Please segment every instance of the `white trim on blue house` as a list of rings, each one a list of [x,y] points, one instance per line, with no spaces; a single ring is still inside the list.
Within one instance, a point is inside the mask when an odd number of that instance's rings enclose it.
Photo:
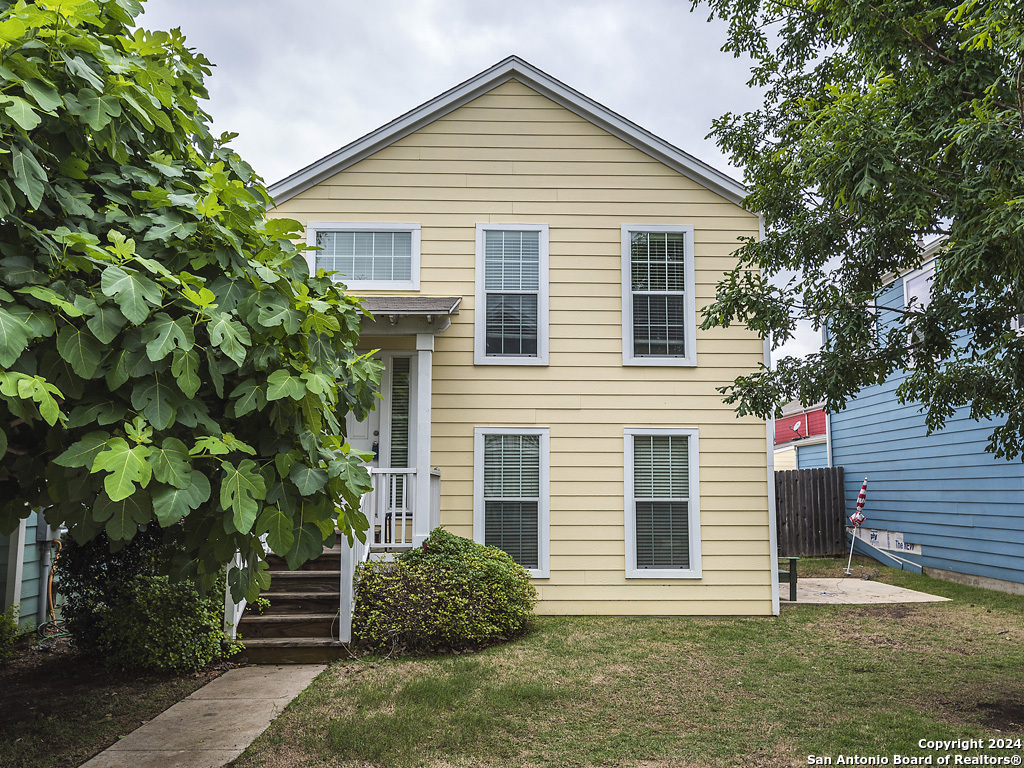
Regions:
[[[671,168],[720,195],[728,201],[741,206],[748,192],[742,184],[584,95],[516,56],[510,56],[495,65],[403,115],[270,186],[269,191],[274,203],[278,205],[413,132],[462,106],[507,81],[515,79]]]

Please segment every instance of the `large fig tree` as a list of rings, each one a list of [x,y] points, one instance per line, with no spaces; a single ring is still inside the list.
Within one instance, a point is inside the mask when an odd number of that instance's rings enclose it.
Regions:
[[[357,507],[370,478],[344,440],[344,414],[366,415],[379,375],[376,363],[353,352],[359,331],[358,305],[322,275],[310,277],[305,259],[292,242],[302,231],[294,221],[265,218],[269,197],[254,171],[225,145],[231,136],[212,137],[202,105],[210,62],[187,47],[180,32],[147,32],[133,27],[142,5],[135,0],[18,1],[0,3],[0,531],[8,532],[33,509],[43,509],[50,525],[64,524],[81,543],[104,531],[113,542],[125,542],[145,526],[160,526],[177,556],[178,573],[202,577],[218,573],[238,550],[247,564],[232,584],[237,596],[267,584],[261,538],[294,566],[318,554],[337,526],[350,534],[366,527]]]

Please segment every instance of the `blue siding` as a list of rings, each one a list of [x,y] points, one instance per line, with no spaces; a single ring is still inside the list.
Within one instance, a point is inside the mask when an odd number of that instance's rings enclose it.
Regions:
[[[797,447],[797,469],[803,469],[823,468],[828,466],[827,453],[827,447],[825,443],[803,446]]]
[[[25,535],[21,595],[19,606],[20,623],[24,625],[34,623],[36,619],[40,595],[43,588],[43,580],[41,572],[40,547],[36,542],[37,515],[34,511],[28,518]],[[10,539],[6,536],[0,536],[0,604],[7,587],[6,583],[8,563],[16,554],[10,551]]]
[[[927,436],[923,411],[918,404],[899,405],[894,393],[904,377],[902,373],[881,384],[863,389],[841,413],[831,415],[833,465],[845,467],[847,515],[852,513],[863,477],[868,477],[865,527],[903,532],[905,541],[921,545],[922,555],[913,559],[928,567],[1024,583],[1024,462],[998,460],[984,450],[995,421],[973,422],[966,409],[958,410],[942,430]],[[880,306],[903,306],[902,280],[898,280],[879,297]],[[902,332],[902,324],[896,313],[879,311],[880,333]]]

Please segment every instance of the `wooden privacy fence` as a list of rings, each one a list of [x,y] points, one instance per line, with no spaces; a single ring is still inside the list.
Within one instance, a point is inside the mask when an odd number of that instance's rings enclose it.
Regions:
[[[844,493],[844,472],[842,467],[781,471],[775,472],[776,506],[779,555],[785,557],[825,556],[840,556],[845,554],[844,516],[845,512]]]

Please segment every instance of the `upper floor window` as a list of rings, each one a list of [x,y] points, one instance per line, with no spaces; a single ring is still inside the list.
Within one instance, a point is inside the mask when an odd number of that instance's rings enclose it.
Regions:
[[[688,225],[622,226],[623,322],[623,361],[625,365],[663,365],[686,366],[696,365],[696,323],[694,291],[693,227]]]
[[[548,225],[496,224],[477,224],[476,252],[475,364],[512,364],[547,365],[548,359]]]
[[[312,273],[319,269],[337,273],[331,276],[351,289],[376,290],[418,290],[420,261],[420,225],[388,223],[327,223],[315,222],[308,225],[308,243],[319,249],[307,252]]]
[[[904,290],[905,308],[923,310],[929,306],[931,299],[931,289],[935,274],[935,262],[933,261],[908,274],[904,278]]]
[[[928,307],[931,301],[932,287],[935,276],[936,263],[934,260],[905,275],[903,279],[904,295],[904,308],[911,311],[922,311]],[[912,366],[916,365],[914,350],[923,340],[918,332],[909,333],[908,343],[910,347],[910,352],[908,363]],[[910,322],[910,315],[905,316],[905,322]]]

